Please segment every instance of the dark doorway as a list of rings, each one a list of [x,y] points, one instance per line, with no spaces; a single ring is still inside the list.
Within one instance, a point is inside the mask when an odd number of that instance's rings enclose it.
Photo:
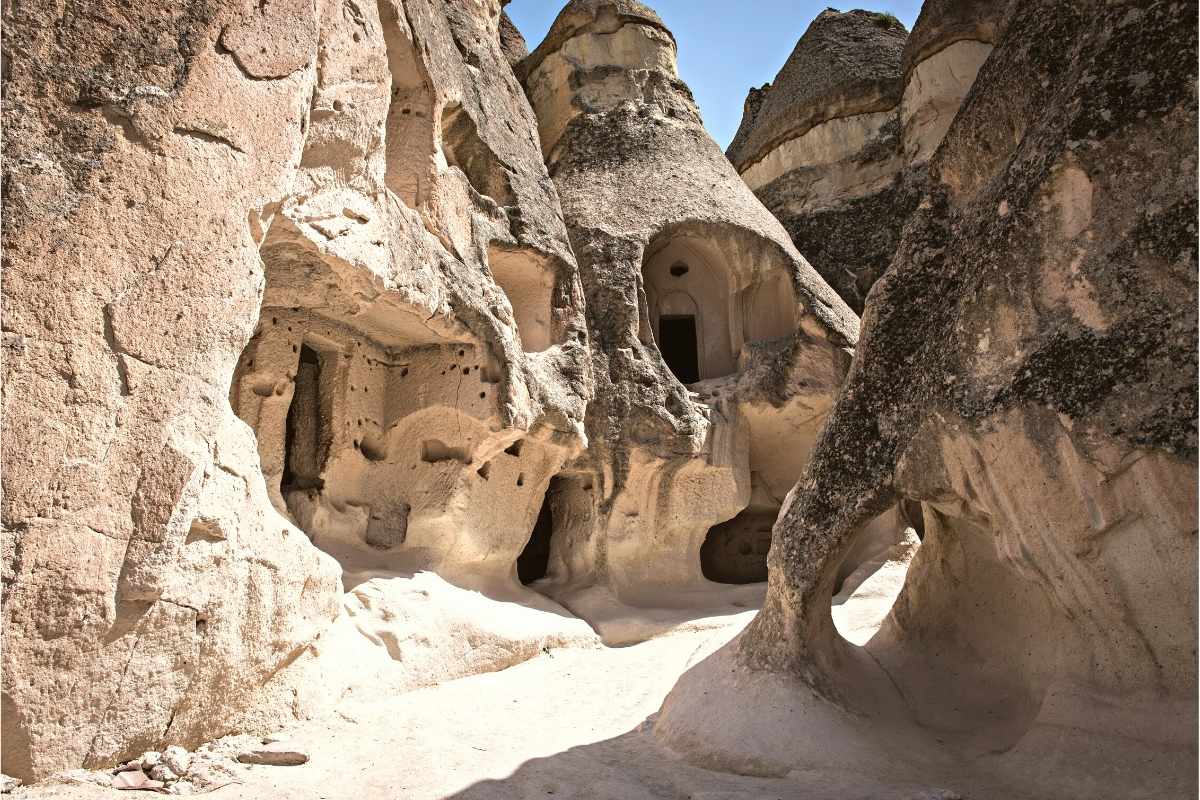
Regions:
[[[695,315],[664,315],[660,317],[659,332],[659,349],[670,370],[684,384],[696,383],[699,379],[697,338]]]
[[[307,346],[302,346],[294,382],[294,392],[287,416],[282,490],[322,488],[323,482],[320,476],[328,453],[329,437],[327,414],[324,408],[321,381],[322,361],[318,352]]]
[[[557,479],[553,479],[547,491],[532,532],[531,537],[517,560],[518,577],[521,583],[527,585],[546,576],[548,569],[554,523],[552,507],[552,498],[555,492]]]
[[[702,574],[708,579],[715,582],[733,584],[757,583],[768,579],[767,557],[770,546],[775,513],[746,510],[733,519],[712,527],[701,548],[700,554]]]

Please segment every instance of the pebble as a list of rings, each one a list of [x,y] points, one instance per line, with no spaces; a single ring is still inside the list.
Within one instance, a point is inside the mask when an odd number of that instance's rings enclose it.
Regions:
[[[237,759],[241,763],[257,765],[282,766],[296,766],[308,762],[308,755],[302,750],[293,744],[285,742],[274,742],[260,747],[247,750],[238,754]]]
[[[6,775],[0,774],[0,793],[6,794],[10,793],[21,784],[21,780]]]

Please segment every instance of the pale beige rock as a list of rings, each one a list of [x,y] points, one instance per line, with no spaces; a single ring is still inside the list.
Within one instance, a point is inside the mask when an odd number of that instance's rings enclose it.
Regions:
[[[992,43],[966,40],[959,40],[918,63],[913,67],[905,87],[900,109],[904,155],[910,163],[926,162],[940,144],[972,84],[980,68],[992,51]]]
[[[784,232],[747,190],[703,130],[696,108],[675,67],[675,40],[654,12],[632,0],[576,0],[565,5],[546,38],[519,67],[538,120],[543,149],[558,190],[587,295],[597,392],[587,411],[589,448],[552,486],[554,531],[549,546],[546,580],[536,586],[573,609],[591,607],[599,583],[618,605],[671,606],[672,594],[698,591],[713,577],[737,582],[763,580],[770,521],[806,463],[808,452],[843,376],[856,333],[856,319],[793,249]]]
[[[515,586],[515,566],[551,475],[584,445],[582,418],[591,387],[582,294],[555,195],[533,133],[533,116],[500,47],[500,3],[215,2],[187,12],[156,4],[132,9],[99,0],[65,10],[5,7],[5,43],[13,65],[6,89],[5,304],[3,765],[18,776],[37,777],[66,766],[109,764],[164,742],[193,744],[236,724],[276,725],[292,706],[257,707],[259,686],[295,662],[339,614],[340,566],[320,548],[355,551],[384,572],[398,563],[472,573]],[[117,39],[96,32],[93,19],[111,19]]]

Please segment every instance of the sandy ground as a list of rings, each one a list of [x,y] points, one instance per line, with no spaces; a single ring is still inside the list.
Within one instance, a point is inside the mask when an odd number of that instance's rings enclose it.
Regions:
[[[245,767],[244,781],[211,793],[220,800],[369,800],[373,798],[495,800],[539,798],[613,800],[720,800],[743,798],[870,800],[956,797],[929,786],[881,786],[865,776],[843,773],[790,775],[776,780],[710,772],[685,763],[655,742],[648,723],[681,673],[735,636],[756,613],[753,609],[715,616],[697,615],[687,623],[660,632],[650,640],[621,648],[590,644],[553,647],[518,665],[411,691],[380,696],[356,692],[339,703],[335,715],[299,724],[285,732],[288,739],[304,747],[312,759],[299,767]],[[860,598],[848,598],[838,616],[853,612],[855,638],[861,638],[873,619],[877,627],[899,586],[882,587],[877,579]],[[18,790],[14,796],[39,800],[128,797],[131,793],[84,785],[46,785]],[[662,613],[649,628],[662,628]]]

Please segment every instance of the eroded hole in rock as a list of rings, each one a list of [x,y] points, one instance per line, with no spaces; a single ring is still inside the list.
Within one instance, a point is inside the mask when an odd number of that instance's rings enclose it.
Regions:
[[[643,269],[644,290],[649,309],[649,320],[660,352],[673,373],[685,384],[729,374],[735,369],[734,344],[730,335],[730,301],[729,279],[723,266],[713,264],[714,259],[703,247],[684,239],[669,239],[646,259]]]
[[[284,465],[281,489],[286,498],[293,491],[323,488],[322,471],[329,453],[329,446],[332,438],[328,391],[322,391],[322,357],[316,350],[303,344],[300,349],[292,400],[287,414],[284,450]]]
[[[427,463],[435,463],[449,461],[455,461],[463,463],[469,463],[470,457],[464,448],[450,446],[438,439],[429,439],[422,443],[421,459]]]
[[[897,505],[867,523],[856,537],[840,567],[830,612],[838,632],[847,641],[860,646],[869,641],[885,620],[903,589],[909,566],[922,543],[917,529],[924,530],[924,522],[913,522],[924,518],[921,503],[901,499]]]
[[[658,342],[660,351],[671,372],[684,384],[696,383],[700,378],[699,369],[696,319],[694,315],[667,315],[660,317]]]
[[[553,263],[541,255],[526,249],[493,245],[488,250],[488,263],[494,280],[508,298],[523,350],[527,352],[540,352],[554,344],[552,296],[556,278]],[[487,370],[487,374],[494,374],[493,370]]]
[[[554,478],[548,488],[529,540],[517,560],[517,573],[521,583],[527,585],[546,576],[548,569],[551,550],[551,540],[554,530],[553,500],[556,492],[561,490],[558,482],[562,479]]]
[[[767,560],[775,516],[774,512],[761,510],[747,510],[732,519],[711,528],[701,548],[700,554],[702,574],[708,579],[715,582],[731,584],[745,584],[765,581],[768,575]]]
[[[747,346],[791,335],[797,327],[797,304],[786,262],[780,253],[731,226],[688,223],[663,231],[645,250],[639,304],[644,302],[646,313],[640,323],[648,326],[664,360],[683,384],[723,377],[734,373]],[[694,380],[682,377],[693,373],[691,352],[680,351],[680,345],[695,349]],[[694,334],[687,338],[684,318],[691,318]],[[639,338],[646,343],[649,337],[640,329]]]
[[[565,473],[556,476],[550,480],[537,517],[525,547],[517,560],[518,579],[527,585],[547,577],[555,581],[568,580],[578,565],[572,566],[586,548],[580,545],[590,538],[591,527],[594,522],[594,498],[592,494],[592,478],[589,474]]]

